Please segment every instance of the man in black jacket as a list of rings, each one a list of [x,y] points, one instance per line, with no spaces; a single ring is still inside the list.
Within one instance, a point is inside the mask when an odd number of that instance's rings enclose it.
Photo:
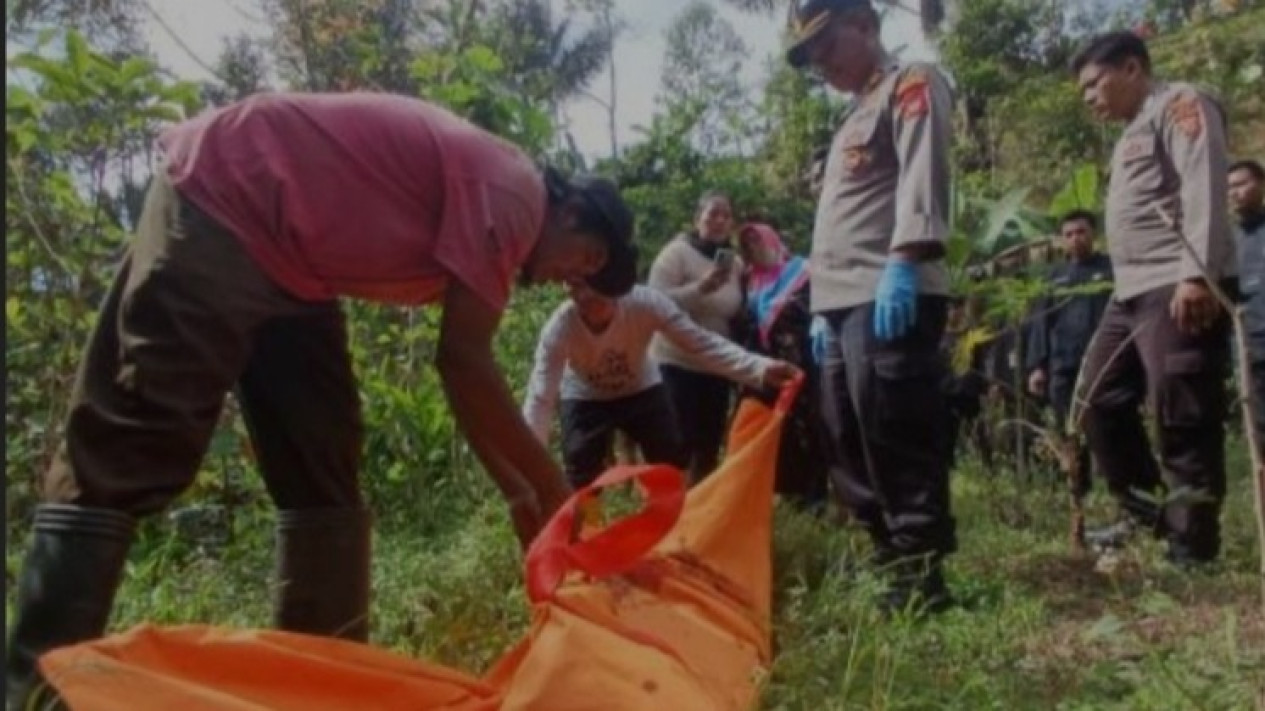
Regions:
[[[1094,250],[1096,219],[1089,211],[1075,210],[1062,217],[1060,229],[1067,260],[1055,266],[1047,277],[1052,291],[1037,303],[1033,317],[1026,363],[1029,392],[1034,396],[1047,398],[1054,412],[1056,427],[1063,432],[1072,406],[1077,377],[1082,361],[1111,295],[1112,269],[1109,256]],[[1088,449],[1083,444],[1078,451],[1080,475],[1074,494],[1081,497],[1088,492],[1090,465]]]

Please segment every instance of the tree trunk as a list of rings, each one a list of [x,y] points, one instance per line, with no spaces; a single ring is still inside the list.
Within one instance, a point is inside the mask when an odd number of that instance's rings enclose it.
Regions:
[[[616,160],[618,156],[617,108],[617,79],[615,57],[615,41],[616,31],[611,4],[606,4],[602,11],[602,21],[609,38],[608,51],[609,99],[607,103],[608,125],[610,144],[610,156],[612,160]]]

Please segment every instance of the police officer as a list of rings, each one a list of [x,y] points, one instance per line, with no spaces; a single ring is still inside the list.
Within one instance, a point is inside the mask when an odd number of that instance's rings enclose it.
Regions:
[[[1259,162],[1242,159],[1231,166],[1228,175],[1230,200],[1238,220],[1237,232],[1240,284],[1246,303],[1244,317],[1248,346],[1253,389],[1253,417],[1258,435],[1258,443],[1265,443],[1265,171]]]
[[[1208,95],[1189,84],[1163,82],[1153,77],[1146,43],[1130,32],[1116,32],[1094,37],[1074,59],[1072,67],[1085,101],[1098,118],[1125,124],[1114,150],[1106,209],[1106,227],[1116,289],[1086,357],[1084,380],[1088,385],[1085,427],[1093,454],[1110,490],[1128,515],[1120,523],[1095,532],[1091,541],[1102,546],[1118,545],[1133,527],[1141,525],[1168,539],[1168,560],[1182,567],[1215,559],[1220,549],[1219,513],[1225,492],[1224,427],[1229,321],[1207,278],[1232,286],[1236,261],[1225,210],[1227,195],[1226,123],[1221,107]],[[1161,468],[1153,458],[1138,408],[1145,395],[1155,415],[1168,502],[1160,507],[1136,492],[1161,493]]]
[[[811,297],[824,347],[822,367],[824,417],[844,461],[837,487],[854,516],[869,532],[875,547],[875,561],[895,572],[884,601],[889,610],[912,604],[938,611],[951,602],[941,569],[941,560],[956,549],[955,526],[949,507],[947,415],[940,383],[945,365],[939,348],[946,321],[949,283],[942,262],[947,231],[952,96],[947,82],[932,64],[899,64],[880,44],[880,17],[866,0],[804,0],[797,6],[794,18],[795,39],[786,59],[794,68],[812,67],[833,89],[856,96],[856,106],[835,134],[827,159],[813,235]]]
[[[1029,392],[1036,397],[1047,397],[1054,413],[1056,425],[1062,432],[1071,407],[1076,379],[1085,353],[1110,298],[1112,275],[1110,258],[1093,249],[1097,222],[1093,213],[1076,209],[1062,217],[1059,227],[1067,260],[1052,269],[1047,278],[1053,292],[1037,301],[1032,319],[1026,362]],[[1088,448],[1082,445],[1078,452],[1080,476],[1073,494],[1081,498],[1088,492],[1090,467]]]

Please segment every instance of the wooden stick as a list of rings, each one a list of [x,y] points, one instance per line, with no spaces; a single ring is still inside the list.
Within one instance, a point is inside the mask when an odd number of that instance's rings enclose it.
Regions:
[[[1243,307],[1234,303],[1225,293],[1211,276],[1207,269],[1170,214],[1156,202],[1151,205],[1166,224],[1180,235],[1184,246],[1203,274],[1205,281],[1216,298],[1227,311],[1232,321],[1235,339],[1235,353],[1238,366],[1238,385],[1240,404],[1254,475],[1254,490],[1258,537],[1259,566],[1262,608],[1265,609],[1265,468],[1262,464],[1258,436],[1254,424],[1252,394],[1253,383],[1243,318]]]
[[[1028,429],[1038,434],[1039,440],[1054,457],[1066,481],[1071,509],[1070,540],[1073,551],[1086,551],[1084,502],[1078,491],[1086,473],[1081,471],[1078,448],[1079,443],[1074,434],[1060,433],[1056,427],[1041,427],[1021,419],[1003,420],[998,426],[1011,426]]]

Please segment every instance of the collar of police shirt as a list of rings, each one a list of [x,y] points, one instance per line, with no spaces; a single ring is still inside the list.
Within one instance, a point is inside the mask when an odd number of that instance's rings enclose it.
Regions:
[[[858,104],[871,95],[891,73],[900,69],[902,65],[899,61],[891,57],[884,52],[883,56],[879,63],[879,67],[872,75],[863,89],[857,96]]]
[[[1150,120],[1154,104],[1165,92],[1168,86],[1165,82],[1149,79],[1148,81],[1147,94],[1137,113],[1127,124],[1130,125],[1143,118]]]

